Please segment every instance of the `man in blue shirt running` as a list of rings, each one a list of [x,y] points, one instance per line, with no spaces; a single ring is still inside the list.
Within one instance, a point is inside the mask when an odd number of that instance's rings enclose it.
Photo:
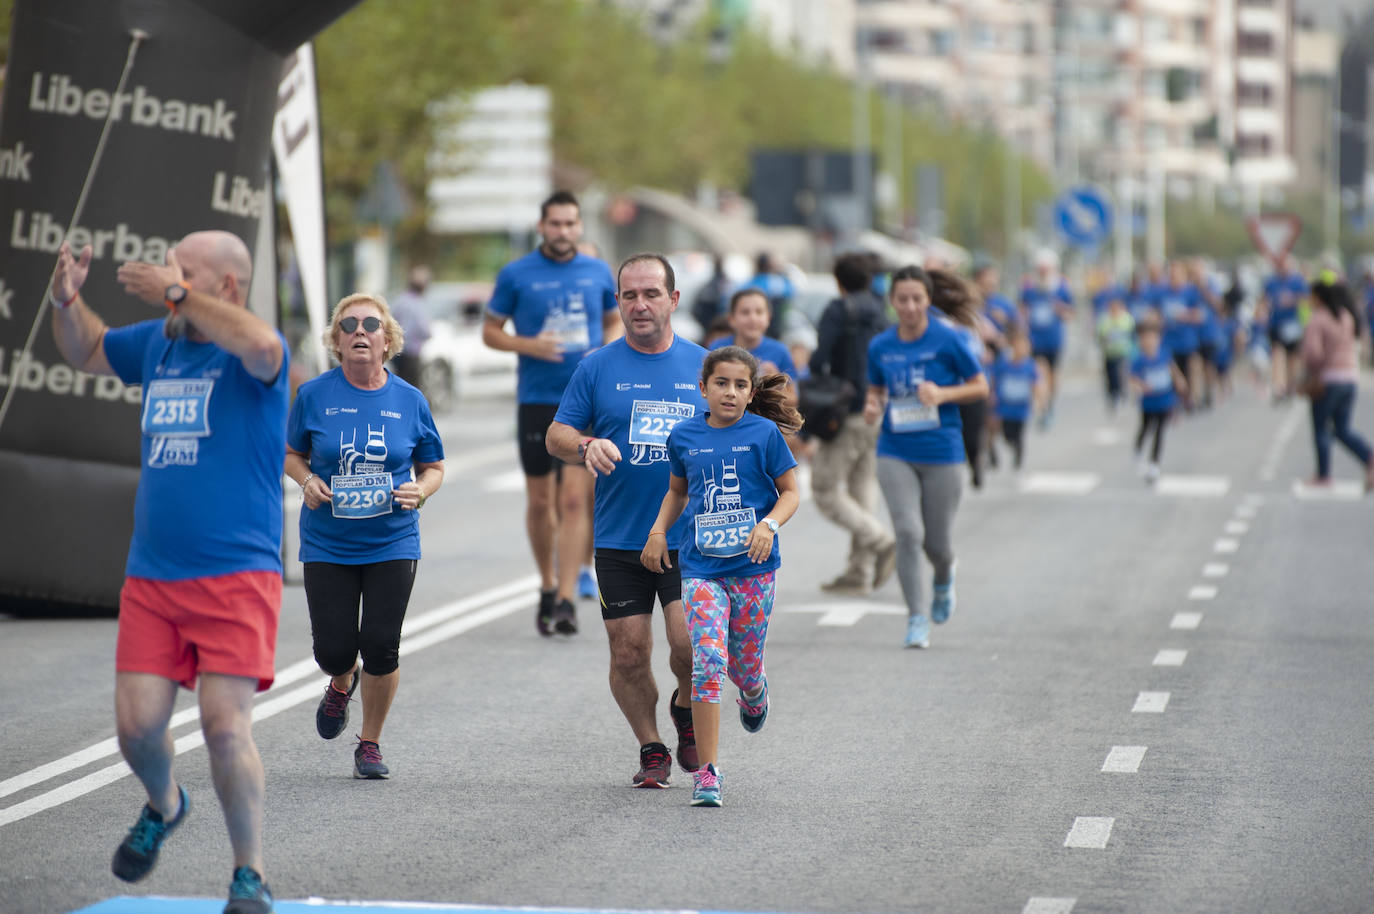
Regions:
[[[593,484],[587,473],[561,473],[561,465],[550,456],[543,441],[566,385],[583,357],[620,333],[614,284],[606,263],[577,251],[583,228],[578,201],[570,192],[558,191],[542,204],[538,229],[543,241],[538,249],[504,267],[498,275],[482,332],[484,343],[494,349],[518,353],[517,428],[518,446],[527,492],[526,529],[541,579],[536,625],[541,635],[577,633],[573,596],[591,533],[589,507]]]

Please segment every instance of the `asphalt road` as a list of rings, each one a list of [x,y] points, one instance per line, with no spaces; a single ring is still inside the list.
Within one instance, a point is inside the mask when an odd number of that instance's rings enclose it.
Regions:
[[[838,572],[845,541],[807,502],[782,533],[784,564],[766,654],[774,707],[762,733],[744,734],[727,703],[721,750],[725,808],[689,808],[690,777],[675,771],[670,791],[631,790],[637,748],[606,687],[607,647],[592,602],[579,605],[583,631],[573,639],[541,640],[532,626],[533,594],[509,402],[466,403],[442,422],[450,474],[422,516],[424,554],[408,620],[401,689],[381,743],[393,779],[370,783],[351,779],[351,736],[327,743],[314,734],[313,711],[325,679],[312,666],[303,590],[287,586],[278,651],[279,685],[259,699],[256,735],[268,772],[267,873],[279,899],[382,900],[488,906],[801,912],[992,911],[1374,911],[1374,684],[1369,501],[1358,497],[1354,462],[1336,457],[1337,489],[1314,494],[1293,486],[1312,469],[1307,418],[1299,406],[1272,408],[1249,388],[1213,412],[1171,426],[1160,486],[1147,490],[1128,451],[1135,413],[1109,419],[1087,377],[1067,386],[1053,429],[1030,436],[1028,475],[994,474],[982,492],[967,491],[957,526],[959,608],[925,652],[901,649],[904,621],[895,580],[867,601],[825,598],[817,584]],[[112,748],[113,619],[0,620],[0,657],[10,686],[0,693],[0,912],[70,912],[128,895],[125,911],[219,910],[230,869],[228,846],[194,719],[182,720],[177,771],[196,805],[149,880],[131,888],[111,877],[107,861],[144,799]],[[1374,433],[1374,396],[1364,395],[1356,424]],[[655,659],[665,702],[671,685],[661,647]],[[151,896],[220,899],[212,903],[156,901]]]

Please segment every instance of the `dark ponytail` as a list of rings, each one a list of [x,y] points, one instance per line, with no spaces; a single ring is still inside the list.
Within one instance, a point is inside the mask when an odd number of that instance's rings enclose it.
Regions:
[[[905,280],[916,280],[925,286],[931,304],[955,322],[973,329],[977,329],[981,302],[970,285],[955,273],[942,269],[926,270],[916,265],[908,265],[893,272],[890,277],[889,294],[894,290],[898,282]]]
[[[1322,280],[1312,284],[1312,296],[1329,310],[1339,323],[1341,310],[1348,312],[1353,320],[1354,336],[1358,338],[1361,334],[1361,317],[1347,284],[1339,281],[1331,282]]]
[[[796,408],[787,402],[787,389],[790,379],[782,372],[775,372],[764,377],[760,377],[761,367],[759,361],[745,349],[739,346],[731,345],[710,351],[704,360],[701,378],[703,385],[708,381],[714,368],[722,362],[735,362],[743,365],[749,370],[754,394],[748,405],[748,410],[775,423],[784,434],[796,434],[801,428],[803,418]]]

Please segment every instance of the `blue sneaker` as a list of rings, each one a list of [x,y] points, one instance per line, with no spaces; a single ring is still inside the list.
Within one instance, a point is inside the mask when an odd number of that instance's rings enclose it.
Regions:
[[[708,765],[694,773],[694,787],[691,802],[691,806],[718,808],[722,806],[720,776],[713,763]]]
[[[741,689],[737,703],[740,708],[740,716],[741,724],[747,732],[755,733],[761,730],[768,716],[769,702],[767,683],[765,679],[762,693],[756,701],[752,704]]]
[[[577,592],[578,597],[582,599],[592,599],[598,597],[598,589],[597,580],[591,566],[583,566],[578,579]]]
[[[269,887],[256,870],[247,866],[235,868],[229,891],[229,900],[222,914],[273,914],[273,897]]]
[[[904,642],[904,646],[908,648],[917,648],[924,649],[929,647],[929,621],[927,617],[920,614],[910,616]]]
[[[933,584],[933,597],[931,609],[931,620],[937,624],[942,624],[948,621],[955,607],[956,599],[953,576],[946,584]]]
[[[184,788],[178,785],[180,808],[175,818],[168,822],[148,804],[144,806],[138,820],[118,847],[112,859],[112,873],[125,882],[134,882],[142,879],[150,873],[156,864],[161,847],[166,838],[186,817],[189,811],[189,796]]]

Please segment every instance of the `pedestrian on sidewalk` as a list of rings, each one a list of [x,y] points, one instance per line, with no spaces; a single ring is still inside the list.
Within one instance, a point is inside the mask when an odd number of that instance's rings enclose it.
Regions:
[[[1310,483],[1322,487],[1330,484],[1330,452],[1333,437],[1348,449],[1363,467],[1365,492],[1374,489],[1374,461],[1369,443],[1350,425],[1357,393],[1360,322],[1354,299],[1347,285],[1331,276],[1323,276],[1311,287],[1313,306],[1302,340],[1300,354],[1305,376],[1304,391],[1310,399],[1317,472]]]
[[[315,729],[323,739],[336,739],[347,727],[350,697],[361,684],[363,718],[352,769],[355,779],[385,779],[391,774],[380,753],[380,734],[398,687],[401,631],[420,558],[419,510],[441,486],[444,474],[442,442],[424,394],[386,366],[405,345],[404,332],[381,296],[354,293],[336,304],[325,339],[326,347],[340,365],[301,386],[288,418],[285,473],[302,486],[304,508],[300,515],[300,559],[304,564],[304,583],[316,662],[331,679],[316,710]]]
[[[820,585],[828,593],[862,596],[886,583],[896,569],[896,540],[876,512],[877,486],[875,452],[878,428],[863,419],[864,391],[867,385],[867,350],[872,338],[887,326],[885,302],[871,291],[873,279],[867,255],[852,253],[837,258],[833,271],[841,295],[829,303],[819,319],[818,342],[808,365],[813,376],[846,379],[853,389],[846,416],[832,439],[819,438],[811,463],[811,486],[815,505],[825,518],[851,534],[846,569],[839,576]]]
[[[877,475],[896,531],[898,577],[908,610],[906,647],[929,647],[929,622],[947,622],[955,603],[952,527],[962,493],[964,453],[957,403],[988,397],[989,387],[981,365],[954,324],[975,329],[979,304],[972,292],[955,274],[908,265],[891,274],[890,299],[899,323],[874,337],[868,352],[868,381],[864,417],[870,424],[883,423],[877,444]],[[928,617],[921,599],[919,557],[923,550],[933,566],[933,598]],[[951,322],[935,319],[930,308],[938,308]]]
[[[692,805],[719,807],[722,801],[718,755],[722,677],[727,674],[739,690],[740,721],[747,733],[759,732],[768,716],[769,698],[763,655],[781,556],[775,541],[778,528],[792,517],[799,503],[796,463],[783,435],[799,430],[802,417],[787,400],[787,376],[774,372],[763,376],[758,360],[741,347],[731,346],[712,351],[703,363],[700,386],[709,410],[677,425],[668,438],[669,486],[641,553],[641,562],[650,572],[661,573],[671,565],[665,534],[681,516],[690,530],[678,552],[684,607],[693,655],[691,703],[700,768],[695,772]]]

